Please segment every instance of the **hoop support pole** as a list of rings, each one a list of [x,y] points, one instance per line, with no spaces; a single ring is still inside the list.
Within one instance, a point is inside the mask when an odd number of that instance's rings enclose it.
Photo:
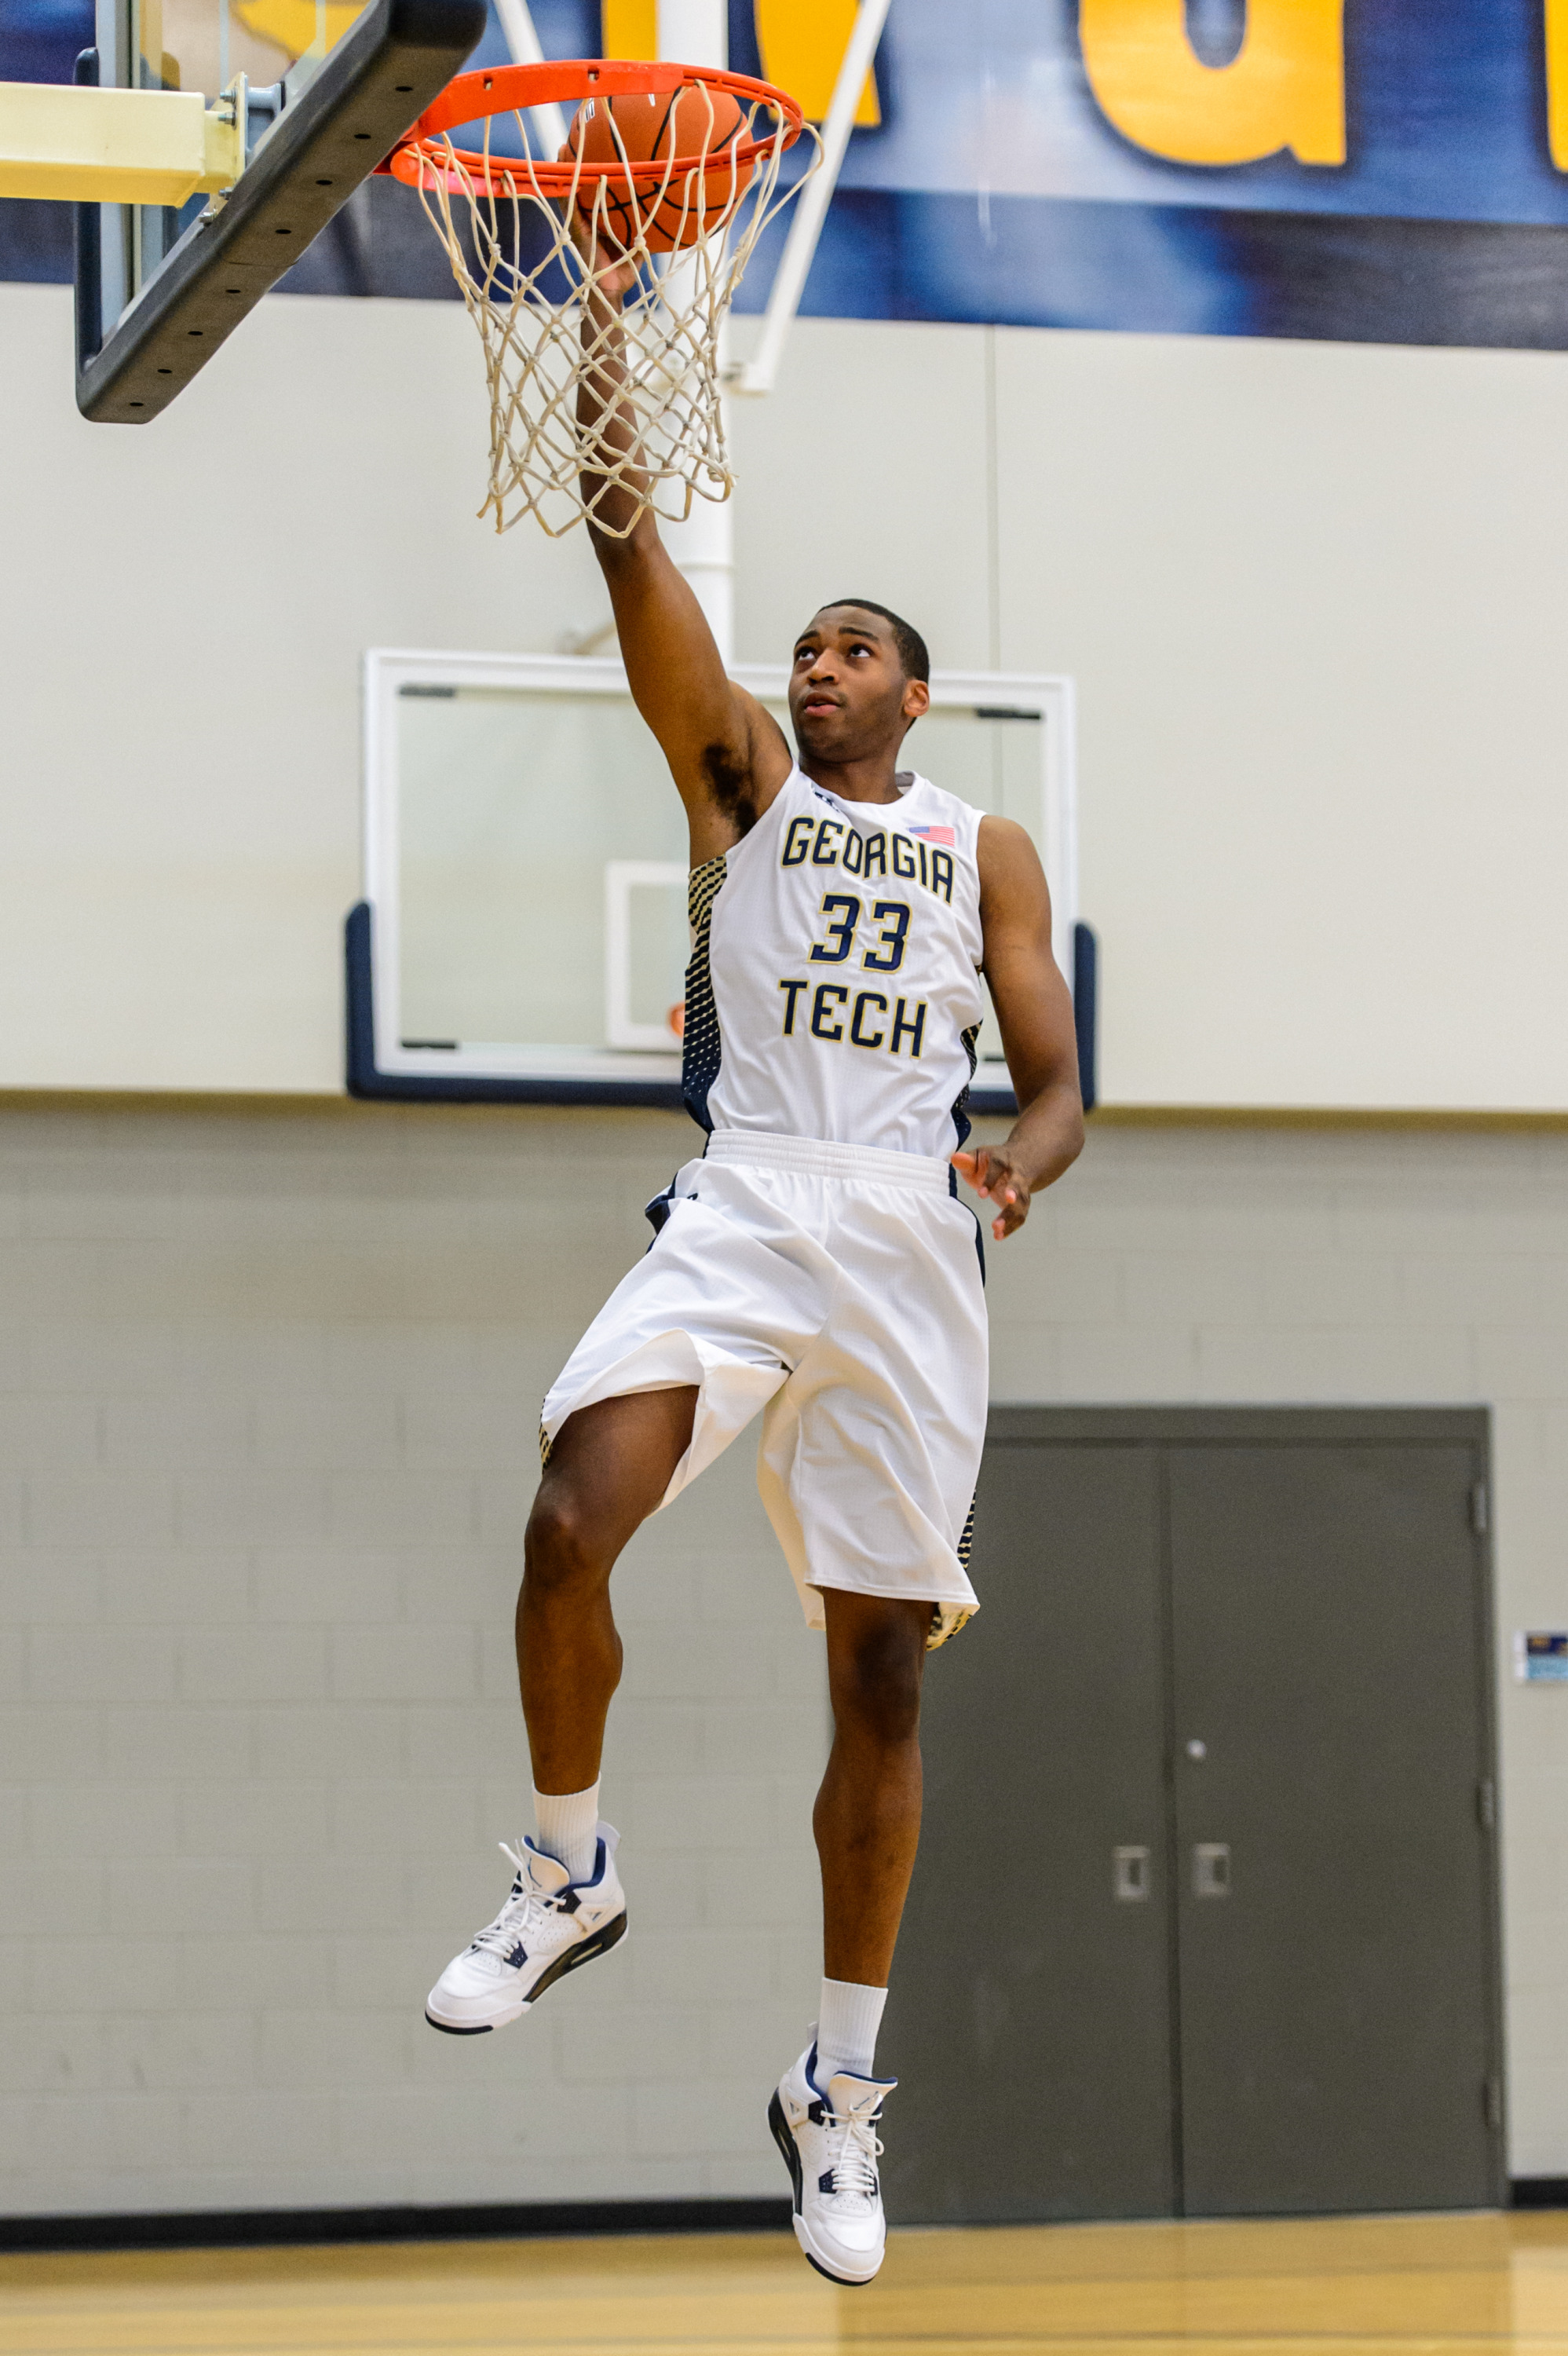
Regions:
[[[656,0],[657,48],[659,59],[720,70],[728,68],[728,10],[724,0]]]
[[[685,522],[665,528],[671,557],[697,597],[710,628],[726,669],[734,661],[734,521],[731,500],[712,502],[698,499]],[[659,57],[724,70],[729,63],[727,11],[720,0],[658,0]],[[720,349],[727,328],[720,327]]]
[[[873,62],[891,0],[862,0],[843,58],[822,135],[823,155],[797,205],[764,313],[763,331],[754,356],[733,373],[731,389],[745,395],[762,395],[773,391],[787,336],[796,316],[822,230],[846,155],[860,92]]]

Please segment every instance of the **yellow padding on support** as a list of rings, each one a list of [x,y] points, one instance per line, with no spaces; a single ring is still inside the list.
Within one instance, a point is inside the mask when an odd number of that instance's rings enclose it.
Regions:
[[[75,85],[0,83],[0,197],[178,206],[193,195],[232,187],[243,166],[240,130],[218,110],[208,112],[201,92],[137,91]]]

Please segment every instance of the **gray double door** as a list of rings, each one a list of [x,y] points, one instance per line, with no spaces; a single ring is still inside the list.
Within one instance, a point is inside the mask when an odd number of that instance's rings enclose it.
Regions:
[[[1469,1413],[994,1410],[976,1516],[975,1579],[986,1608],[926,1676],[926,1821],[879,2061],[902,2080],[889,2111],[889,2210],[910,2222],[1484,2207],[1502,2194],[1484,1416]]]

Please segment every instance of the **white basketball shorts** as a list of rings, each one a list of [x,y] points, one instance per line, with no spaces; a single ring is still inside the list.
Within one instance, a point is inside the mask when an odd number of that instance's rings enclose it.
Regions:
[[[543,1405],[541,1440],[544,1454],[571,1414],[608,1398],[691,1384],[699,1390],[692,1438],[660,1504],[668,1504],[762,1411],[758,1490],[794,1576],[808,1625],[823,1626],[825,1587],[932,1602],[933,1644],[945,1640],[978,1606],[965,1567],[987,1406],[987,1339],[976,1218],[951,1194],[948,1165],[940,1160],[784,1136],[720,1130],[672,1182],[667,1215],[648,1253],[616,1289],[573,1353]]]

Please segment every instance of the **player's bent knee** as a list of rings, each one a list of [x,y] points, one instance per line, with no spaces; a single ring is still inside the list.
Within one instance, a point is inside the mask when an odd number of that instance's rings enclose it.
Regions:
[[[587,1590],[603,1582],[612,1566],[613,1557],[607,1553],[594,1522],[570,1483],[547,1474],[534,1501],[525,1537],[525,1586],[536,1594],[551,1597]]]
[[[866,1617],[834,1649],[830,1678],[835,1719],[842,1730],[861,1734],[882,1745],[909,1741],[918,1735],[923,1655],[923,1622],[913,1619],[906,1607],[898,1604]]]

